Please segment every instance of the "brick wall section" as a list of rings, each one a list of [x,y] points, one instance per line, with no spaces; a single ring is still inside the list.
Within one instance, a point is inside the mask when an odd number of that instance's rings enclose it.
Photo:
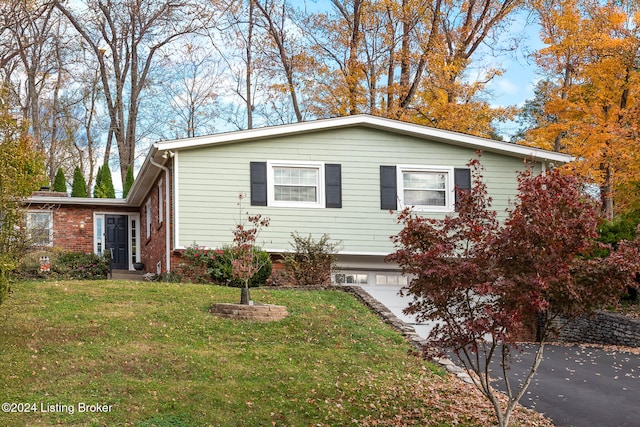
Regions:
[[[93,214],[94,210],[86,207],[61,205],[63,206],[53,210],[53,246],[75,252],[93,253],[94,248],[94,227]],[[84,231],[80,226],[84,222]]]
[[[145,272],[157,273],[157,266],[160,262],[160,273],[166,272],[166,228],[169,222],[166,216],[166,203],[172,203],[171,209],[173,210],[173,200],[167,201],[166,192],[166,183],[167,175],[163,172],[151,187],[140,209],[140,218],[141,254]],[[150,235],[147,234],[147,206],[150,206]],[[162,206],[159,206],[159,189],[162,193]],[[163,221],[159,222],[159,209],[162,209]],[[170,180],[170,194],[172,199],[173,188],[173,184]],[[171,263],[171,270],[175,265],[174,256],[172,256]],[[173,239],[173,230],[171,230],[171,239]],[[149,199],[151,204],[146,204]],[[171,241],[171,247],[173,247],[173,241]]]
[[[94,212],[109,213],[134,213],[139,211],[134,208],[94,206],[58,204],[41,204],[33,203],[26,207],[29,210],[44,210],[53,212],[53,246],[69,251],[91,253],[94,249]],[[84,229],[80,226],[84,222]],[[64,197],[64,193],[58,193]]]
[[[640,321],[616,314],[598,311],[594,316],[588,317],[582,317],[571,322],[561,330],[558,339],[567,342],[572,342],[587,343],[633,347],[640,347]]]

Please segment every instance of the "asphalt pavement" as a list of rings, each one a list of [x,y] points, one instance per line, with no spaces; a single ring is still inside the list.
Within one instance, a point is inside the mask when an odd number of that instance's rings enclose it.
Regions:
[[[617,350],[578,345],[546,345],[544,349],[544,357],[533,380],[520,403],[541,413],[552,420],[556,426],[595,427],[640,427],[640,355]],[[524,345],[522,353],[516,352],[509,375],[511,381],[521,381],[531,365],[537,345]]]
[[[573,345],[545,345],[544,357],[533,380],[520,403],[541,413],[552,420],[556,426],[571,427],[640,427],[640,355],[611,349]],[[414,327],[417,333],[423,338],[427,336],[432,326],[428,324],[416,324],[415,319],[403,314],[402,310],[408,303],[409,299],[398,296],[398,287],[371,286],[362,288],[383,304],[399,318]],[[511,381],[521,381],[531,365],[536,346],[532,344],[523,346],[523,353],[514,352],[514,359],[509,373]],[[452,361],[460,365],[459,361],[452,357]]]

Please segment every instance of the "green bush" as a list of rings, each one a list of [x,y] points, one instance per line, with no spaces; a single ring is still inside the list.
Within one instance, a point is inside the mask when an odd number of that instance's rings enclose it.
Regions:
[[[244,287],[244,282],[233,278],[232,269],[232,262],[234,258],[234,250],[232,246],[226,246],[221,249],[217,249],[213,250],[202,247],[195,243],[180,252],[182,257],[187,262],[180,264],[180,270],[183,276],[188,278],[192,281],[202,283],[212,282],[216,284],[234,287]],[[270,277],[272,270],[272,264],[270,256],[267,252],[259,249],[254,249],[254,252],[256,261],[261,267],[258,271],[249,281],[249,287],[255,287],[264,285]]]
[[[325,234],[318,240],[313,239],[311,235],[306,237],[302,237],[296,233],[292,233],[293,242],[290,244],[293,248],[293,252],[286,255],[282,261],[284,268],[284,272],[280,280],[282,285],[289,286],[327,286],[331,284],[331,273],[334,268],[336,260],[336,253],[341,242],[331,243],[329,235]]]
[[[599,235],[598,240],[603,243],[609,244],[615,247],[622,240],[632,241],[636,238],[638,223],[638,218],[633,218],[619,217],[621,218],[616,218],[610,221],[606,221],[598,227],[598,233]]]
[[[232,246],[226,246],[221,250],[214,251],[213,256],[209,257],[208,262],[208,271],[213,282],[217,284],[242,288],[245,284],[240,280],[233,278],[232,269],[232,262],[234,258],[234,251]],[[272,264],[270,256],[267,252],[256,248],[254,254],[257,265],[261,266],[257,273],[249,280],[249,287],[255,287],[264,285],[270,277],[272,270]]]
[[[81,253],[64,251],[53,248],[52,249],[35,251],[31,252],[24,257],[14,273],[22,278],[44,278],[53,277],[63,279],[80,279],[91,280],[106,279],[109,272],[109,258],[100,256],[92,253]],[[41,258],[46,257],[49,259],[50,271],[46,272],[41,271]]]
[[[109,272],[109,262],[108,258],[91,253],[86,254],[82,253],[67,252],[62,254],[58,259],[58,265],[70,279],[87,279],[91,280],[98,279],[106,279]]]
[[[10,284],[6,273],[11,271],[14,267],[12,263],[0,255],[0,304],[5,300],[7,296],[11,291]]]

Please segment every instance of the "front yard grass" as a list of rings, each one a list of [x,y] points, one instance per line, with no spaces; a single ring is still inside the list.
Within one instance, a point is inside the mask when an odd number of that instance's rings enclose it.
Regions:
[[[339,291],[251,290],[254,301],[285,305],[290,314],[286,319],[270,323],[242,322],[214,317],[206,311],[214,302],[234,302],[239,299],[239,289],[192,284],[142,283],[123,281],[33,281],[14,284],[14,292],[0,308],[0,384],[3,402],[17,404],[12,408],[30,412],[0,412],[0,425],[24,426],[277,426],[414,425],[488,425],[494,416],[472,390],[433,365],[409,354],[409,347],[403,338],[348,294]],[[520,412],[522,425],[547,425],[536,414]],[[102,412],[80,411],[84,405],[101,405]]]

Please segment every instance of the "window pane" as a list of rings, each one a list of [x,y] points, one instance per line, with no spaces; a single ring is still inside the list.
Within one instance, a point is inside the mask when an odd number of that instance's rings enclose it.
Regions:
[[[404,204],[408,206],[446,206],[446,193],[447,173],[440,172],[418,171],[408,171],[403,173]]]
[[[317,169],[293,168],[274,168],[274,184],[277,185],[315,186],[317,182]]]
[[[97,244],[96,246],[97,254],[101,256],[102,256],[103,252],[103,218],[101,217],[96,217],[96,240]]]
[[[130,231],[131,233],[131,262],[133,263],[137,261],[137,245],[136,224],[136,220],[132,218],[131,223]]]
[[[405,205],[412,206],[410,205],[418,206],[422,205],[433,206],[445,206],[446,202],[445,197],[445,191],[430,191],[408,190],[404,190],[404,201]]]
[[[274,197],[276,201],[292,201],[313,202],[317,201],[316,191],[316,187],[294,187],[288,186],[276,185],[274,188]]]
[[[274,200],[279,201],[304,202],[318,202],[318,176],[319,170],[315,168],[289,167],[276,167],[273,169],[274,177]]]
[[[446,173],[426,172],[406,172],[403,174],[404,188],[419,189],[423,189],[444,190],[446,185]]]
[[[39,246],[47,246],[51,245],[51,212],[30,212],[28,215],[28,228],[32,244]]]

